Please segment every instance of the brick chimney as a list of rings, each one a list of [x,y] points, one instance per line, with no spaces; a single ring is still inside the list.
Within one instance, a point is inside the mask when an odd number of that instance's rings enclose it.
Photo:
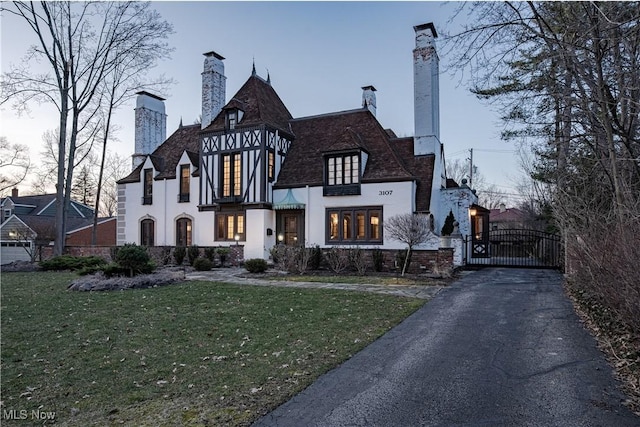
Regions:
[[[362,97],[362,104],[363,108],[367,108],[375,117],[376,113],[376,97],[375,92],[376,90],[374,86],[369,85],[362,87],[363,92]]]
[[[133,169],[144,161],[145,157],[155,151],[157,147],[165,141],[166,137],[166,119],[164,99],[156,95],[143,91],[137,93],[135,113],[135,151],[132,157]]]
[[[18,188],[13,188],[11,193],[11,197],[14,197],[15,198],[19,196],[19,192]]]
[[[224,74],[224,65],[223,61],[225,58],[215,52],[212,51],[205,54],[204,67],[202,74],[202,109],[201,128],[204,129],[212,122],[225,105],[226,93],[226,78]]]

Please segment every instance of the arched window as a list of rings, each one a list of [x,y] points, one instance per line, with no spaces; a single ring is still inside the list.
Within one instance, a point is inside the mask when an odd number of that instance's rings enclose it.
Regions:
[[[140,224],[141,235],[140,240],[140,244],[144,246],[154,246],[154,237],[155,225],[153,219],[143,219]]]
[[[192,246],[192,223],[191,219],[187,218],[179,218],[176,222],[176,246]]]

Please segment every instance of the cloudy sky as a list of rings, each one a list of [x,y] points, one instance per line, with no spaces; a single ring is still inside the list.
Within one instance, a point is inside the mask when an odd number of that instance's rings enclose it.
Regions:
[[[225,57],[225,73],[227,77],[227,101],[250,76],[253,60],[259,75],[271,77],[272,84],[295,118],[361,107],[362,86],[373,85],[377,90],[377,116],[383,127],[392,129],[400,136],[413,136],[413,90],[412,49],[416,46],[413,26],[432,21],[440,35],[455,32],[456,27],[449,22],[457,3],[430,2],[153,2],[154,7],[175,27],[169,42],[175,49],[170,60],[159,64],[153,74],[163,73],[177,81],[166,94],[167,134],[171,134],[182,119],[185,124],[193,123],[201,113],[201,71],[205,52],[214,51]],[[515,193],[513,181],[520,174],[512,144],[500,140],[501,125],[497,112],[471,95],[460,76],[446,72],[447,59],[441,50],[440,106],[441,134],[447,160],[469,158],[469,148],[474,148],[474,162],[487,180],[506,192]],[[56,127],[56,112],[51,107],[34,105],[30,115],[17,116],[8,105],[2,105],[0,135],[8,137],[9,142],[27,144],[34,159],[41,153],[42,133]],[[35,41],[22,22],[8,15],[2,15],[1,64],[3,72],[11,64],[20,61],[29,45]],[[133,153],[134,100],[120,109],[116,117],[119,130],[112,149],[125,156]]]

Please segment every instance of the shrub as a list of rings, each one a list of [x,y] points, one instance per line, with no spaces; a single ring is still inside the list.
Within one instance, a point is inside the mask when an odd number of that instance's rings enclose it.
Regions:
[[[357,271],[358,275],[365,275],[367,267],[367,262],[366,258],[365,253],[361,248],[357,247],[355,248],[349,249],[349,257],[350,263],[355,270]]]
[[[103,258],[96,256],[83,257],[67,255],[60,255],[39,263],[43,270],[55,270],[53,271],[67,270],[76,271],[86,269],[95,268],[106,264],[107,263]]]
[[[454,226],[455,218],[453,213],[451,209],[448,215],[445,220],[445,221],[441,230],[441,235],[444,236],[448,236],[452,234],[454,230]]]
[[[311,250],[310,260],[309,261],[309,265],[312,270],[318,270],[320,267],[322,263],[323,258],[323,254],[321,249],[319,245],[315,245]]]
[[[120,247],[118,246],[112,246],[114,247],[110,247],[110,253],[111,261],[114,262],[117,256],[118,251]]]
[[[117,254],[116,262],[120,266],[128,271],[128,275],[132,277],[137,274],[146,274],[152,272],[155,268],[145,247],[134,244],[126,244],[121,247]]]
[[[110,278],[116,276],[126,276],[128,272],[129,271],[125,268],[114,262],[115,263],[110,263],[106,265],[102,268],[103,273],[105,277]]]
[[[312,254],[312,249],[301,246],[291,247],[293,255],[293,262],[295,267],[295,271],[299,274],[304,274],[308,270],[309,264]]]
[[[204,255],[207,259],[213,263],[213,262],[215,259],[216,249],[214,248],[209,247],[204,249]]]
[[[249,259],[244,262],[244,266],[247,271],[251,273],[264,273],[267,269],[267,262],[263,259],[257,258]]]
[[[197,271],[209,271],[211,270],[213,265],[212,261],[207,258],[203,257],[199,257],[194,261],[193,266]]]
[[[176,263],[176,265],[182,265],[184,261],[186,254],[186,248],[181,246],[177,246],[179,247],[175,247],[173,254],[174,259]]]
[[[168,265],[171,259],[171,247],[167,246],[163,246],[161,249],[161,256],[160,254],[161,260],[163,265]]]
[[[330,267],[332,271],[338,274],[345,270],[349,265],[349,255],[347,250],[343,248],[335,247],[331,247],[327,253],[326,257]]]
[[[217,253],[220,259],[221,266],[224,266],[226,260],[230,252],[230,250],[229,248],[221,247],[216,249],[216,253]]]
[[[385,254],[384,253],[381,249],[377,248],[376,248],[372,250],[372,255],[373,267],[374,271],[379,272],[381,272],[383,268],[385,258]]]
[[[189,265],[193,266],[195,261],[199,256],[200,251],[197,245],[192,245],[187,248],[187,258]]]

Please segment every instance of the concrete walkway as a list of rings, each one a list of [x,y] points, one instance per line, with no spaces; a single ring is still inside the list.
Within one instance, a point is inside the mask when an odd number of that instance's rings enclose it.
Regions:
[[[592,337],[585,331],[563,292],[561,274],[547,270],[505,269],[495,268],[474,272],[439,292],[435,298],[389,332],[337,368],[320,377],[314,384],[274,411],[256,422],[255,426],[550,426],[584,427],[588,426],[639,427],[640,419],[620,403],[624,398],[618,389],[610,368]]]
[[[336,289],[353,291],[370,292],[416,298],[425,299],[431,299],[443,288],[442,286],[398,285],[358,284],[352,284],[325,282],[305,282],[278,280],[272,280],[246,276],[246,270],[242,268],[224,268],[203,272],[196,271],[186,273],[185,278],[191,280],[217,281],[222,282],[248,285],[263,286],[291,287],[296,288],[313,288]],[[327,276],[327,280],[332,279]]]

